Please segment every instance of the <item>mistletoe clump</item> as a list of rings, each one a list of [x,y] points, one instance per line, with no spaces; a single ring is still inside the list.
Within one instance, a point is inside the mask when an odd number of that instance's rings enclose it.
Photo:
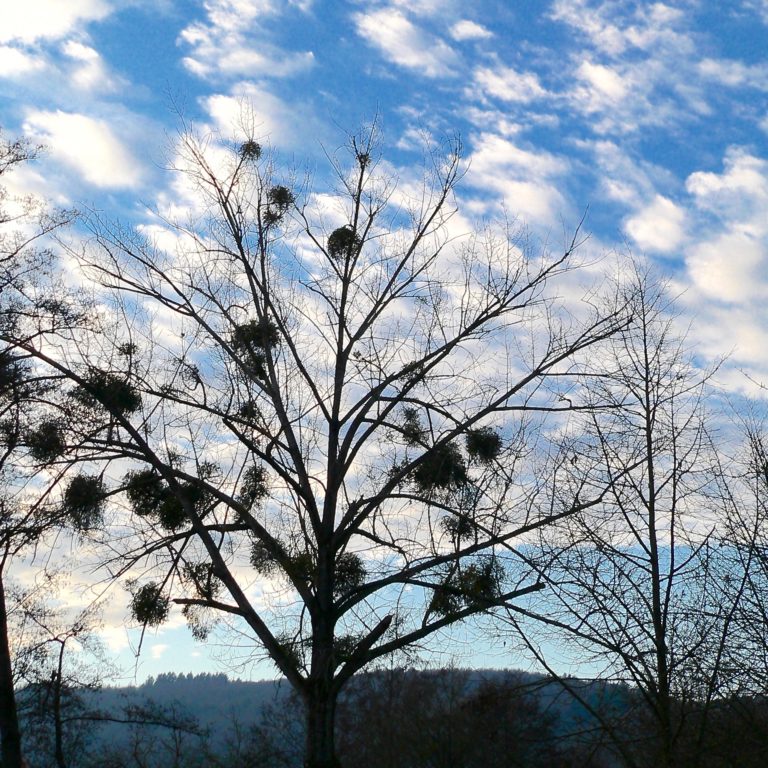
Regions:
[[[441,519],[441,523],[443,530],[455,541],[460,541],[472,538],[476,530],[476,526],[473,520],[465,514],[450,514]]]
[[[361,639],[359,635],[352,634],[348,635],[338,636],[334,639],[334,653],[335,661],[337,666],[348,660],[356,651]]]
[[[265,576],[270,576],[276,573],[279,569],[279,563],[273,554],[263,541],[258,540],[253,542],[251,547],[250,562],[256,571]]]
[[[82,474],[74,477],[68,484],[63,496],[63,511],[77,531],[84,531],[91,530],[101,523],[106,499],[105,489],[101,477]]]
[[[52,462],[66,451],[66,445],[61,422],[55,419],[51,419],[42,422],[39,426],[28,433],[26,439],[30,454],[34,459],[42,463]]]
[[[504,577],[504,569],[495,557],[490,556],[477,563],[473,563],[461,571],[458,578],[458,587],[466,604],[473,606],[477,605],[481,606],[490,602],[499,597],[501,593],[501,584]]]
[[[211,610],[207,608],[191,604],[183,605],[182,613],[194,639],[198,641],[203,642],[207,640],[216,623],[215,619],[211,618]]]
[[[290,557],[287,562],[286,567],[288,574],[292,579],[296,579],[310,583],[314,581],[315,565],[313,557],[310,552],[299,552]]]
[[[500,435],[488,426],[482,428],[468,431],[465,438],[467,452],[471,458],[475,459],[482,463],[486,464],[490,463],[497,458],[501,451],[502,447],[502,440]]]
[[[267,473],[263,466],[257,465],[251,465],[244,473],[242,479],[239,493],[237,499],[242,505],[249,509],[259,504],[268,494],[269,490],[267,480]]]
[[[232,334],[232,346],[241,359],[245,359],[257,377],[263,379],[266,375],[266,352],[279,344],[280,336],[277,325],[268,318],[263,318],[259,320],[251,320],[246,323],[236,326]]]
[[[417,489],[423,494],[427,494],[435,490],[446,490],[460,487],[466,484],[468,480],[466,464],[459,447],[452,443],[445,443],[434,446],[423,455],[412,476]]]
[[[261,157],[262,151],[261,145],[253,139],[248,139],[239,146],[239,155],[245,160],[257,161]]]
[[[186,563],[182,569],[182,577],[183,581],[192,586],[199,597],[208,600],[212,600],[220,593],[221,583],[215,576],[213,572],[213,566],[209,563],[201,562],[199,563]]]
[[[295,668],[304,668],[304,654],[301,641],[293,637],[286,633],[283,633],[276,636],[277,644],[281,652]]]
[[[440,586],[435,589],[429,606],[429,612],[442,616],[448,616],[457,612],[462,608],[462,600],[460,594],[448,583]]]
[[[85,385],[78,388],[74,393],[74,398],[90,408],[103,407],[115,415],[122,416],[133,413],[140,409],[142,404],[142,398],[138,390],[122,377],[116,374],[100,371],[94,371],[88,378]]]
[[[125,479],[125,488],[126,494],[133,510],[139,516],[156,520],[164,529],[174,531],[181,527],[187,519],[182,501],[171,489],[155,471],[149,469],[128,473]],[[190,500],[193,504],[201,495],[200,490],[188,484],[184,484],[179,487],[182,493],[186,492],[191,497]]]
[[[131,614],[137,622],[147,626],[158,626],[165,621],[169,613],[170,599],[162,594],[162,588],[158,583],[151,582],[138,588],[133,595],[130,608]]]
[[[362,240],[351,225],[345,225],[332,232],[328,238],[327,245],[328,254],[335,259],[350,258],[356,250],[360,248]]]
[[[264,214],[264,220],[267,225],[272,225],[281,221],[295,201],[295,197],[291,190],[281,185],[277,185],[270,188],[267,193],[267,201],[268,205]]]
[[[421,422],[417,409],[412,407],[407,407],[403,409],[403,422],[401,426],[401,433],[406,443],[410,446],[423,445],[426,438],[426,431]]]
[[[267,350],[276,346],[280,340],[279,331],[275,323],[268,318],[263,318],[259,320],[251,320],[246,323],[236,326],[232,335],[232,342],[234,349],[240,353],[251,352],[255,349]]]
[[[239,406],[237,410],[237,417],[243,420],[252,423],[262,420],[262,414],[257,402],[251,399],[248,399]]]
[[[4,352],[0,354],[0,396],[9,391],[15,390],[24,381],[24,372],[23,368],[14,358],[11,354]]]
[[[488,556],[448,575],[442,583],[435,588],[429,608],[431,612],[444,616],[454,614],[466,608],[482,608],[489,607],[501,596],[501,587],[505,572],[503,567],[494,556]]]
[[[349,592],[364,583],[366,575],[366,571],[361,557],[354,553],[345,552],[337,557],[334,584],[334,596],[339,597]]]

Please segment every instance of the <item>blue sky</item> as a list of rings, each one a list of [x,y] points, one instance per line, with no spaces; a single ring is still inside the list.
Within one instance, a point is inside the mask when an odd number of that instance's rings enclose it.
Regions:
[[[648,257],[682,294],[681,307],[692,319],[692,340],[702,357],[732,356],[721,381],[734,392],[751,387],[741,371],[768,382],[768,359],[764,353],[768,310],[768,0],[671,0],[666,3],[584,0],[264,0],[7,0],[0,4],[0,125],[9,134],[26,133],[48,147],[45,158],[13,179],[14,190],[36,192],[61,205],[88,206],[141,223],[148,208],[174,194],[172,179],[163,169],[181,118],[230,135],[243,100],[254,109],[259,137],[287,164],[314,169],[316,186],[323,187],[324,147],[332,152],[349,132],[378,114],[390,162],[405,175],[420,162],[424,139],[461,134],[470,168],[458,196],[467,220],[508,212],[519,216],[539,237],[558,243],[588,207],[589,255],[631,251]],[[149,638],[141,674],[206,668],[208,655],[178,628]],[[123,628],[109,630],[113,646],[125,645]]]

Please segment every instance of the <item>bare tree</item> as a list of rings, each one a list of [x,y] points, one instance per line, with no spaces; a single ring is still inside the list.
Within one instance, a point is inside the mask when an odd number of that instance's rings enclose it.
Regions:
[[[635,264],[630,282],[634,299],[634,323],[610,340],[610,352],[602,361],[603,375],[582,393],[583,403],[603,406],[579,411],[571,424],[571,435],[554,482],[580,497],[608,484],[610,491],[599,504],[576,514],[545,534],[543,547],[531,560],[552,589],[544,606],[534,611],[550,630],[574,645],[590,672],[631,683],[638,692],[649,722],[631,731],[626,725],[612,731],[623,742],[623,759],[634,765],[680,766],[684,751],[695,764],[689,748],[698,741],[687,727],[705,728],[704,711],[720,691],[725,671],[723,652],[729,642],[734,603],[725,600],[720,584],[723,563],[718,544],[732,499],[716,447],[706,401],[710,373],[696,368],[688,352],[684,336],[677,333],[672,302],[662,285]],[[640,750],[624,748],[634,739],[640,743]]]
[[[133,581],[133,615],[150,626],[164,621],[172,603],[181,607],[196,634],[204,636],[217,616],[227,617],[271,658],[304,700],[307,716],[306,766],[335,767],[334,726],[338,691],[364,665],[480,613],[495,611],[544,586],[518,575],[513,541],[600,503],[603,489],[577,497],[562,493],[550,510],[536,513],[532,500],[540,488],[532,432],[542,419],[570,409],[565,394],[586,377],[588,353],[628,324],[626,306],[602,308],[578,301],[568,315],[550,286],[572,269],[578,234],[559,255],[537,254],[523,235],[506,226],[455,239],[448,234],[462,167],[457,143],[428,154],[423,183],[406,193],[384,172],[371,131],[349,139],[349,168],[331,157],[339,185],[333,194],[315,195],[280,177],[255,138],[235,145],[185,135],[180,142],[179,167],[196,201],[186,218],[167,215],[139,232],[90,218],[94,238],[81,255],[85,273],[100,285],[99,302],[110,309],[112,326],[105,333],[39,342],[19,331],[10,339],[48,369],[71,381],[69,444],[100,464],[99,474],[77,478],[67,487],[69,512],[85,515],[103,477],[123,477],[109,492],[133,512],[134,539],[119,551],[122,573],[150,567],[155,576]],[[282,591],[278,605],[254,596],[259,581]]]
[[[50,374],[37,375],[29,364],[29,355],[13,345],[0,343],[0,754],[3,766],[18,768],[21,764],[21,740],[15,696],[6,590],[11,565],[20,555],[38,544],[45,532],[61,524],[60,508],[50,504],[50,492],[61,477],[56,470],[46,478],[40,473],[58,450],[59,433],[51,427],[55,422],[39,423],[38,418],[46,409],[45,401],[51,388]],[[37,199],[13,197],[0,186],[0,329],[6,338],[13,336],[22,316],[32,310],[39,325],[51,329],[76,318],[63,298],[37,294],[40,279],[50,263],[50,253],[40,246],[45,237],[68,221],[71,215],[66,212],[50,213]],[[12,170],[35,157],[38,149],[21,140],[8,141],[0,133],[0,176],[4,181]]]
[[[723,652],[723,664],[729,668],[730,676],[726,692],[733,696],[762,697],[768,685],[768,604],[765,599],[768,586],[768,446],[764,421],[753,412],[742,419],[743,433],[746,439],[745,451],[733,467],[731,482],[732,502],[722,528],[722,542],[719,548],[719,559],[722,563],[718,579],[723,604],[733,606],[728,618],[732,641]]]

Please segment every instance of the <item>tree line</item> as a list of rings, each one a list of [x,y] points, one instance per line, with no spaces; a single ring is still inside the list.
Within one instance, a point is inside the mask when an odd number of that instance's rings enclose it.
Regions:
[[[729,442],[712,376],[690,352],[665,285],[629,258],[596,285],[577,287],[592,269],[579,262],[580,228],[554,253],[507,220],[456,236],[457,188],[464,172],[458,140],[428,150],[417,189],[391,176],[374,127],[354,135],[328,160],[336,184],[321,195],[278,164],[250,132],[243,142],[185,132],[174,150],[188,200],[152,213],[152,225],[128,226],[98,215],[48,211],[33,201],[4,198],[0,258],[0,722],[3,767],[21,766],[22,744],[15,704],[9,601],[2,589],[17,558],[44,550],[60,531],[97,543],[105,572],[130,588],[132,618],[147,628],[163,624],[171,610],[181,610],[196,638],[205,639],[218,623],[232,624],[289,681],[304,709],[305,766],[338,768],[337,703],[352,677],[374,664],[428,644],[461,622],[485,616],[519,639],[547,670],[557,672],[547,648],[560,647],[583,669],[634,686],[648,720],[644,750],[628,749],[616,731],[615,746],[626,766],[655,765],[706,765],[710,715],[725,701],[763,695],[766,651],[764,490],[768,471],[761,422],[741,416],[742,446]],[[7,140],[0,148],[0,176],[33,159],[36,147]],[[50,236],[72,221],[86,233],[50,248]],[[271,599],[255,599],[255,583],[269,584]],[[72,273],[62,281],[61,259]]]

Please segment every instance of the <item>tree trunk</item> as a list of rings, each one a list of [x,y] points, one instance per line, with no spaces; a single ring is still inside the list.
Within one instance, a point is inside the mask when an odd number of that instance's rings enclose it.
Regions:
[[[13,681],[4,587],[2,577],[2,572],[0,569],[0,762],[4,768],[22,768],[21,740]]]
[[[335,721],[336,697],[328,685],[314,685],[305,699],[307,726],[305,768],[341,768],[335,752]]]
[[[53,679],[54,691],[54,706],[53,711],[54,715],[55,735],[55,754],[56,764],[58,768],[66,768],[66,762],[64,757],[63,742],[62,703],[61,699],[62,695],[63,679],[63,666],[65,647],[65,643],[60,641],[57,670]]]

